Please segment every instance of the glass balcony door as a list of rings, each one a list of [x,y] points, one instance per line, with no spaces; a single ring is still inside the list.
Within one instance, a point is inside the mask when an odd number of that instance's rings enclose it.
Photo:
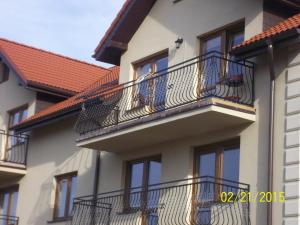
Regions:
[[[155,157],[155,158],[132,162],[128,164],[127,176],[127,180],[129,193],[129,211],[140,211],[142,214],[142,225],[158,225],[158,213],[157,213],[159,205],[159,193],[156,189],[159,187],[156,184],[160,183],[161,175],[161,162],[160,157]]]
[[[18,196],[18,189],[16,188],[11,188],[9,189],[0,191],[0,215],[4,215],[12,217],[14,217],[16,216],[16,212]],[[7,217],[7,219],[0,220],[0,225],[14,225],[15,223],[8,218],[10,217]]]
[[[143,62],[136,64],[135,69],[135,76],[137,87],[134,94],[134,103],[135,101],[134,107],[138,107],[149,106],[152,110],[156,111],[165,108],[165,104],[167,83],[167,76],[163,74],[167,71],[165,71],[168,67],[168,57],[167,53],[163,53],[149,59],[143,61]]]
[[[214,213],[212,207],[215,203],[219,201],[220,193],[223,192],[231,192],[235,193],[238,191],[230,185],[226,185],[226,183],[220,183],[220,179],[231,180],[229,181],[238,182],[239,180],[239,176],[240,154],[239,144],[235,143],[227,142],[229,143],[218,144],[210,146],[203,147],[203,149],[199,148],[196,155],[196,166],[197,168],[196,175],[205,180],[205,177],[209,177],[214,178],[209,182],[205,182],[194,187],[196,195],[195,214],[196,225],[210,225],[214,218]]]

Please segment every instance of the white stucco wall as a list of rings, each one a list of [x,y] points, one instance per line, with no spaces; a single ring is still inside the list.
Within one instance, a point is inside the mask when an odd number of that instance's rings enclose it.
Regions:
[[[4,82],[0,84],[0,129],[6,131],[8,126],[9,116],[8,111],[19,107],[28,104],[28,116],[33,115],[35,111],[36,95],[35,91],[26,90],[23,86],[19,85],[20,81],[16,74],[10,69],[9,77],[8,81]],[[6,138],[0,135],[0,157],[4,154]]]
[[[263,21],[262,0],[229,0],[225,1],[213,0],[209,1],[209,5],[206,0],[186,0],[174,4],[169,0],[158,0],[153,7],[131,40],[128,45],[128,50],[121,56],[120,81],[125,82],[133,79],[133,72],[132,63],[136,61],[165,49],[169,49],[169,65],[173,65],[198,55],[200,49],[198,36],[202,35],[216,29],[245,18],[245,37],[246,39],[262,31],[263,27]],[[175,41],[179,36],[185,40],[179,50],[175,50]]]
[[[90,150],[82,149],[75,147],[75,133],[73,129],[75,119],[67,119],[32,131],[29,144],[28,157],[27,174],[19,182],[19,197],[18,201],[17,214],[20,218],[20,225],[41,225],[53,220],[53,210],[55,198],[55,193],[56,185],[54,176],[71,172],[78,172],[78,190],[76,196],[88,195],[93,192],[94,166],[96,152]],[[60,222],[59,224],[65,224],[68,222]]]

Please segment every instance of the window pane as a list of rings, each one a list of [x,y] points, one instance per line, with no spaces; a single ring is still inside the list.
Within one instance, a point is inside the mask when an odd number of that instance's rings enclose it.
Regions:
[[[149,185],[156,184],[160,183],[161,175],[161,162],[159,161],[150,161],[149,176]]]
[[[244,32],[240,32],[232,34],[229,41],[230,41],[229,45],[230,49],[229,50],[235,46],[241,44],[244,40]]]
[[[203,54],[204,54],[215,51],[218,52],[222,52],[222,46],[221,48],[222,44],[221,46],[222,39],[221,36],[219,36],[212,38],[208,39],[204,42],[204,46],[203,50],[204,50]]]
[[[57,205],[57,209],[56,216],[59,217],[65,217],[66,200],[67,198],[68,180],[66,179],[62,179],[64,180],[59,181],[59,189]]]
[[[13,126],[19,123],[20,119],[20,112],[17,112],[13,114],[12,117],[12,124],[11,125]]]
[[[77,178],[75,175],[73,178],[72,176],[71,189],[70,196],[69,211],[69,216],[73,215],[72,214],[73,206],[73,201],[76,195],[77,191]]]
[[[238,148],[234,149],[224,150],[223,161],[223,178],[226,179],[238,182],[239,180],[239,164],[240,152]]]
[[[10,216],[16,216],[17,201],[18,199],[18,192],[13,192],[11,197]]]
[[[22,113],[22,117],[20,122],[26,119],[27,119],[28,115],[28,109],[25,109]]]
[[[0,213],[4,215],[7,215],[9,210],[8,211],[9,201],[9,193],[5,192],[3,193],[1,193],[0,202],[1,200],[0,205]]]
[[[130,188],[135,188],[130,190],[131,193],[130,198],[130,207],[140,207],[141,195],[140,191],[142,190],[141,187],[143,183],[143,177],[144,167],[144,163],[137,163],[131,165],[131,179]]]
[[[210,176],[215,177],[216,158],[216,153],[212,152],[214,153],[202,154],[200,155],[199,164],[199,176],[201,177],[206,176]]]
[[[214,153],[201,154],[200,156],[199,163],[199,176],[202,177],[208,176],[213,177],[217,176],[216,175],[216,170],[215,172],[216,164],[216,153],[212,152]],[[198,194],[198,199],[201,201],[208,201],[214,199],[215,187],[214,183],[210,182],[204,182],[207,180],[205,179],[202,180],[205,181],[200,183],[198,188],[199,193]]]
[[[143,106],[148,104],[149,90],[149,82],[145,81],[144,81],[143,77],[151,72],[151,64],[145,64],[137,69],[137,79],[141,78],[143,78],[139,80],[138,88],[137,99],[136,98],[138,105],[136,106]]]
[[[143,65],[139,67],[138,66],[137,73],[137,78],[139,78],[148,74],[151,72],[151,64],[146,63],[148,64]]]
[[[160,183],[161,179],[161,162],[159,161],[150,161],[149,168],[149,177],[148,184],[151,185]],[[149,190],[147,198],[148,199],[147,206],[149,208],[157,208],[159,203],[159,191],[154,189],[156,189],[160,187],[156,185],[153,186],[148,188]],[[153,213],[152,218],[152,224],[157,221],[155,219],[156,217],[156,213]]]
[[[154,105],[155,107],[159,107],[159,109],[164,109],[165,103],[166,94],[167,88],[167,75],[165,74],[166,70],[164,70],[168,68],[168,57],[163,57],[165,58],[158,59],[156,62],[156,71],[162,71],[159,75],[163,75],[154,79],[155,94]]]

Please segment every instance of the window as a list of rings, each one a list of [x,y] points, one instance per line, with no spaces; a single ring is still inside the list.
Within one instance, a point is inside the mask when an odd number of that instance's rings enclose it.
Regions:
[[[28,115],[28,106],[26,105],[21,107],[20,107],[16,109],[10,111],[9,114],[9,128],[10,128],[18,124],[24,120],[27,119]]]
[[[241,79],[241,75],[242,68],[236,64],[231,62],[227,62],[225,63],[222,57],[227,57],[232,60],[235,58],[229,54],[229,53],[233,47],[243,42],[244,40],[244,25],[238,24],[229,28],[223,29],[219,31],[211,33],[212,34],[202,36],[200,39],[200,54],[210,56],[214,55],[216,57],[208,57],[202,64],[202,68],[200,76],[201,80],[199,88],[201,92],[205,92],[209,95],[214,93],[217,85],[224,80],[224,76],[229,77],[233,77],[233,75],[235,79]]]
[[[56,186],[57,184],[56,191],[55,205],[54,212],[54,220],[68,219],[72,216],[73,202],[75,196],[77,191],[77,173],[75,172],[76,173],[71,173],[63,175],[61,175],[56,177]]]
[[[158,191],[150,191],[157,188],[161,178],[161,157],[159,156],[154,157],[132,161],[127,163],[126,180],[126,186],[128,190],[128,199],[126,203],[126,208],[130,210],[131,209],[140,207],[146,203],[148,211],[142,213],[143,218],[147,223],[149,225],[156,225],[158,216],[156,208],[158,207],[159,201],[159,195]],[[155,209],[152,211],[149,209]]]
[[[236,182],[240,181],[239,180],[239,157],[240,159],[239,151],[240,153],[239,145],[239,141],[233,140],[234,141],[225,142],[206,146],[197,148],[196,153],[196,168],[197,168],[195,172],[197,176],[201,177],[208,176],[226,179]]]
[[[0,215],[16,216],[16,212],[18,196],[18,187],[11,187],[13,188],[9,188],[1,190],[0,191]],[[1,220],[1,225],[9,225],[11,224],[9,220],[5,221],[6,220],[2,221]]]
[[[9,78],[9,69],[5,63],[3,63],[0,59],[0,83],[2,83],[8,80]]]
[[[196,149],[195,160],[195,177],[202,177],[202,179],[205,180],[203,177],[210,177],[208,183],[204,182],[194,187],[194,191],[197,202],[209,202],[216,201],[219,197],[219,193],[223,191],[229,191],[234,193],[238,191],[238,189],[228,181],[226,181],[224,186],[221,181],[217,180],[218,178],[229,180],[235,182],[239,182],[239,173],[240,155],[239,140],[231,140],[233,141],[224,142],[206,146],[200,147]],[[211,211],[210,204],[203,204],[199,204],[206,207],[199,207],[196,212],[197,224],[211,224],[211,221],[213,212]],[[211,182],[214,180],[215,178],[215,182]]]
[[[142,107],[146,105],[151,107],[153,109],[164,108],[165,104],[166,90],[167,80],[167,76],[161,76],[154,79],[150,81],[146,79],[151,77],[154,73],[168,69],[168,52],[164,51],[163,53],[159,53],[154,56],[149,57],[145,60],[140,61],[134,65],[135,73],[134,79],[136,79],[138,84],[133,97],[134,107]]]
[[[20,136],[14,136],[14,132],[9,130],[9,134],[7,142],[6,151],[6,156],[7,160],[9,160],[13,158],[19,157],[24,154],[20,152],[22,148],[15,148],[18,146],[25,144],[26,140],[27,139],[23,137],[19,135]],[[10,128],[18,124],[24,120],[27,119],[28,115],[28,106],[26,105],[21,107],[20,107],[9,112],[9,121],[8,128]],[[14,150],[16,151],[11,151]]]

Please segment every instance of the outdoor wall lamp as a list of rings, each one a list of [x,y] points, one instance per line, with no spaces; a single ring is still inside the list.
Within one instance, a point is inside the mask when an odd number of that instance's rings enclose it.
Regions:
[[[179,37],[178,38],[175,42],[176,46],[176,50],[177,48],[178,50],[183,42],[183,38]]]

